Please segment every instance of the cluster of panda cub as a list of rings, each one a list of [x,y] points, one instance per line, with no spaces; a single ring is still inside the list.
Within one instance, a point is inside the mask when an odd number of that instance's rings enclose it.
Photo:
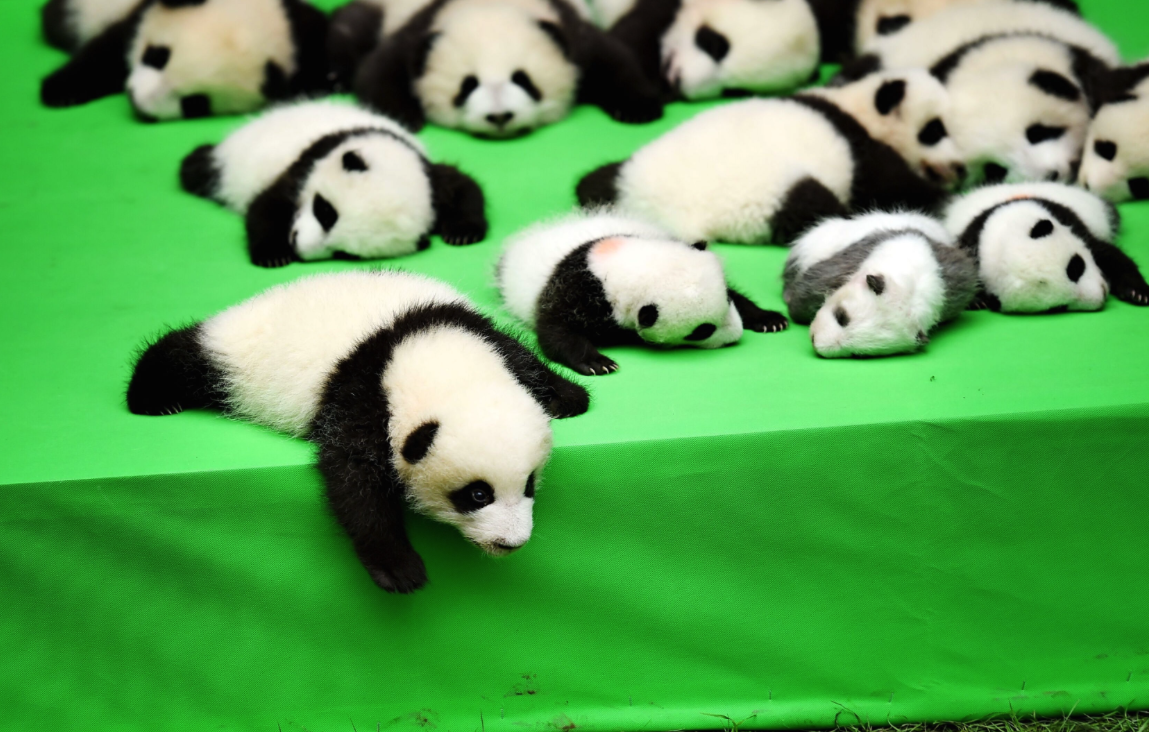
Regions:
[[[611,374],[620,366],[598,349],[623,344],[717,348],[738,342],[744,330],[769,333],[807,324],[814,352],[823,357],[892,355],[923,348],[935,327],[970,308],[1029,313],[1102,309],[1108,296],[1149,306],[1149,284],[1118,246],[1118,202],[1149,197],[1149,65],[1125,66],[1110,40],[1081,18],[1072,0],[354,0],[328,16],[302,0],[50,0],[42,10],[46,38],[74,55],[41,85],[45,104],[68,107],[124,90],[139,118],[152,120],[247,112],[278,102],[220,142],[191,150],[179,168],[182,187],[243,215],[250,261],[265,268],[324,258],[385,259],[423,250],[435,235],[450,245],[474,244],[488,236],[484,193],[473,177],[455,167],[433,162],[415,133],[428,122],[489,138],[511,138],[563,118],[575,103],[593,104],[627,124],[657,120],[666,102],[793,92],[818,76],[820,62],[842,63],[829,86],[719,105],[572,184],[581,210],[536,224],[507,239],[495,275],[506,309],[534,331],[544,356],[585,376]],[[126,397],[133,414],[164,415],[194,408],[215,409],[316,442],[328,503],[372,579],[383,589],[406,594],[424,585],[427,569],[405,534],[405,506],[458,527],[465,537],[494,556],[519,549],[531,535],[533,500],[553,441],[549,420],[585,414],[590,400],[584,387],[556,372],[446,283],[397,271],[351,271],[301,279],[267,291],[202,322],[166,333],[138,355]],[[730,285],[711,241],[791,247],[780,280],[789,316],[760,308]],[[337,91],[354,91],[359,105],[313,98]]]

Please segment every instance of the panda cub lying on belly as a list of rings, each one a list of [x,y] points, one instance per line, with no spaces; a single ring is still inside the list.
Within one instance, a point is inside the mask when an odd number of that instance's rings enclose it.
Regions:
[[[405,505],[458,528],[466,538],[491,555],[504,555],[521,547],[531,537],[534,496],[553,441],[549,420],[584,413],[589,405],[586,390],[551,371],[517,341],[495,329],[464,297],[443,282],[400,272],[349,272],[310,277],[275,287],[200,323],[167,333],[139,355],[127,392],[128,407],[134,414],[165,415],[193,408],[214,409],[316,442],[328,503],[373,581],[387,591],[405,593],[422,588],[427,578],[423,561],[408,539],[404,519]]]
[[[359,66],[353,88],[360,99],[416,131],[428,121],[486,137],[507,138],[562,119],[576,102],[599,106],[616,120],[633,123],[650,122],[663,113],[656,88],[643,74],[632,52],[589,22],[566,0],[431,0],[393,32],[388,32]],[[360,0],[358,12],[345,23],[341,18],[337,28],[345,43],[367,47],[387,27],[389,13],[411,10],[411,0],[374,0],[381,13],[372,24],[369,8]]]
[[[1149,61],[1134,66],[1115,70],[1108,82],[1104,102],[1092,119],[1086,139],[1083,162],[1076,182],[1113,203],[1149,199],[1149,84]]]
[[[301,0],[142,0],[51,0],[43,9],[44,34],[50,43],[75,53],[69,62],[43,80],[40,96],[44,104],[54,107],[74,106],[125,91],[138,115],[145,120],[203,117],[214,114],[234,114],[252,111],[268,102],[326,90],[326,19],[322,12]]]
[[[216,201],[245,216],[249,252],[252,263],[267,267],[283,266],[293,260],[317,260],[342,254],[358,258],[395,257],[427,248],[430,234],[439,234],[449,245],[469,244],[483,239],[487,231],[483,193],[473,179],[451,166],[429,162],[422,144],[393,120],[354,106],[323,100],[276,108],[238,129],[218,145],[202,145],[186,157],[180,170],[184,190]]]
[[[541,350],[551,359],[586,375],[606,375],[619,369],[617,363],[597,350],[598,346],[646,344],[716,348],[738,342],[744,329],[760,332],[779,332],[789,325],[781,313],[763,310],[727,285],[720,260],[701,242],[690,244],[675,240],[657,226],[604,211],[575,214],[528,228],[509,240],[498,266],[498,285],[509,310],[537,331]]]

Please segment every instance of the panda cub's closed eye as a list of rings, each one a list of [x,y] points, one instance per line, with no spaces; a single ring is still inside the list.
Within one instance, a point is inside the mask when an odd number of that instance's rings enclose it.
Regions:
[[[170,48],[165,46],[157,46],[149,45],[145,50],[142,57],[142,64],[159,70],[163,70],[169,62],[171,55]]]
[[[470,95],[478,88],[479,84],[477,77],[473,75],[468,75],[461,83],[459,91],[453,100],[454,107],[462,107],[466,102]]]
[[[705,323],[696,327],[689,335],[685,336],[685,340],[690,341],[700,341],[705,340],[711,336],[717,331],[717,327],[713,324]]]
[[[845,328],[849,325],[850,319],[845,309],[839,306],[833,312],[835,319],[841,327]]]
[[[449,498],[457,511],[464,514],[476,511],[494,502],[495,494],[490,485],[484,481],[475,481],[450,493]]]
[[[729,52],[730,48],[730,43],[726,37],[709,27],[704,25],[696,32],[695,39],[696,46],[712,58],[716,63],[721,61]]]
[[[892,16],[881,16],[878,20],[876,26],[877,33],[880,35],[890,35],[900,30],[912,22],[911,16],[903,14]]]
[[[361,156],[352,151],[347,151],[342,157],[342,165],[345,171],[350,172],[363,172],[368,170],[368,166]]]
[[[1100,157],[1108,161],[1113,161],[1116,157],[1118,148],[1116,144],[1110,141],[1099,140],[1094,143],[1094,152]]]
[[[1042,219],[1035,224],[1030,233],[1031,239],[1038,239],[1046,237],[1053,233],[1054,229],[1053,223],[1047,219]]]
[[[1067,128],[1063,127],[1055,127],[1038,124],[1033,124],[1027,128],[1026,133],[1027,140],[1032,144],[1039,144],[1046,141],[1060,139],[1065,133]]]

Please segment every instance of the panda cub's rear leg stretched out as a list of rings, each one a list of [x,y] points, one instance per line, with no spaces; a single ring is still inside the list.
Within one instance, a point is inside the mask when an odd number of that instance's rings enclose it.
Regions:
[[[200,343],[199,324],[171,331],[148,346],[139,359],[129,384],[127,399],[129,410],[135,414],[156,416],[176,414],[186,409],[212,408],[225,409],[224,395],[218,390],[224,375],[206,358]]]

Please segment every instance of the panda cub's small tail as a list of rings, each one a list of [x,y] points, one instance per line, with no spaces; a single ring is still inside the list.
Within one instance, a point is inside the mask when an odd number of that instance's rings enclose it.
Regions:
[[[158,416],[175,414],[189,408],[224,407],[222,387],[223,374],[208,358],[199,340],[199,324],[185,328],[171,331],[147,347],[136,361],[127,391],[127,406],[133,414]]]
[[[180,180],[182,188],[188,192],[201,197],[213,199],[218,188],[220,174],[213,157],[214,146],[205,144],[195,149],[183,159],[180,170]]]

